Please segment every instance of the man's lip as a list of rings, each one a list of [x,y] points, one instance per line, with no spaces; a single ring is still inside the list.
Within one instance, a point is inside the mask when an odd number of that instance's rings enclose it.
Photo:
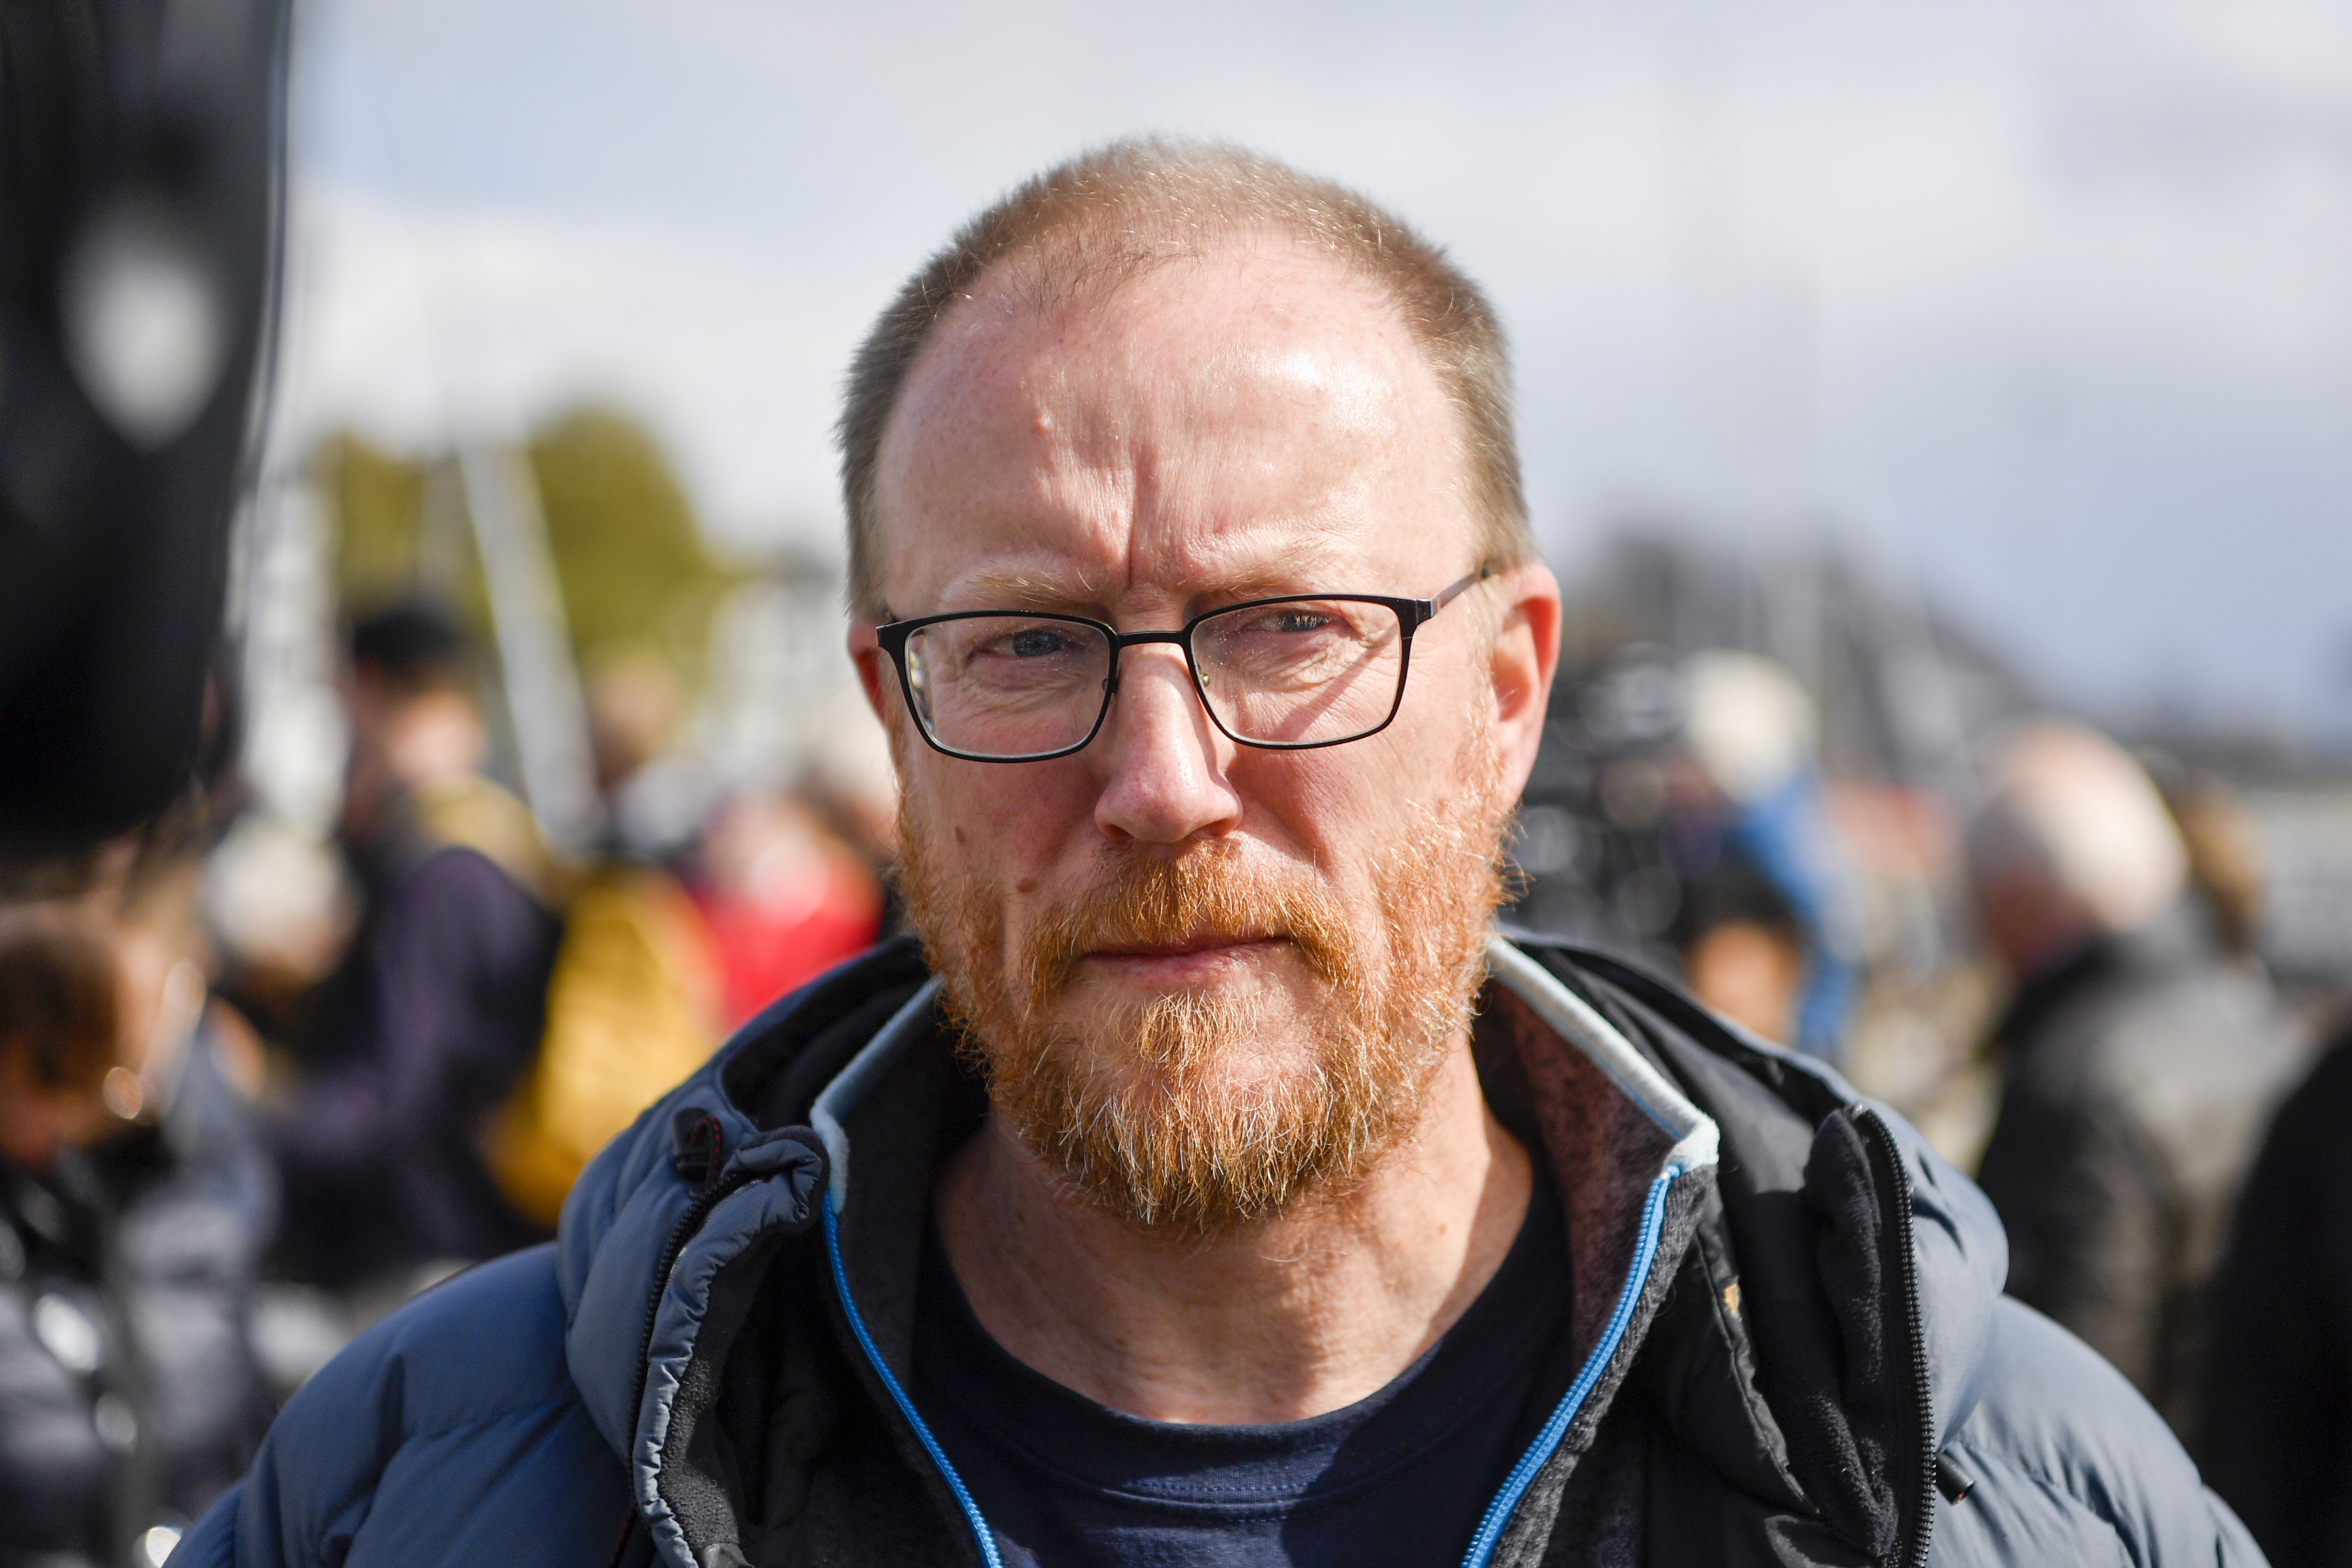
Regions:
[[[1150,959],[1183,957],[1278,942],[1286,939],[1265,933],[1237,933],[1198,936],[1171,942],[1128,944],[1092,949],[1086,956],[1116,959]]]

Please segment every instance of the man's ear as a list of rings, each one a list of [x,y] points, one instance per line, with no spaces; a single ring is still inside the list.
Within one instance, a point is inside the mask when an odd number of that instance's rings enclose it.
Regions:
[[[1496,703],[1495,740],[1505,771],[1509,798],[1516,801],[1530,773],[1540,742],[1559,657],[1561,617],[1561,594],[1554,574],[1541,562],[1530,562],[1505,572],[1487,587],[1498,605],[1499,622],[1493,647],[1491,668]]]
[[[875,622],[863,617],[852,617],[847,628],[846,646],[869,707],[887,732],[891,721],[886,695],[891,672],[889,662],[875,641]]]

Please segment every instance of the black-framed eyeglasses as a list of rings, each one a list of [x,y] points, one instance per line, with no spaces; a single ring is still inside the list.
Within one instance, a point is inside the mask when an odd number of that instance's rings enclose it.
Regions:
[[[1121,633],[1100,620],[1062,615],[975,610],[898,620],[876,626],[876,641],[897,667],[907,704],[929,745],[952,757],[984,762],[1038,762],[1077,752],[1098,734],[1118,689],[1121,653],[1136,645],[1165,643],[1181,646],[1196,692],[1218,730],[1241,745],[1276,750],[1308,750],[1360,740],[1387,727],[1401,707],[1414,632],[1459,595],[1494,574],[1484,566],[1427,599],[1355,595],[1297,595],[1251,600],[1198,615],[1179,629]]]

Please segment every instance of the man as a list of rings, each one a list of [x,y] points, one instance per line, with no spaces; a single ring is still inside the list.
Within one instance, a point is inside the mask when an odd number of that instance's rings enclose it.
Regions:
[[[341,833],[366,904],[342,965],[326,984],[304,1047],[304,1069],[277,1129],[287,1209],[280,1265],[299,1277],[336,1288],[383,1281],[444,1260],[485,1258],[544,1237],[501,1194],[480,1153],[484,1123],[536,1058],[561,924],[551,907],[553,869],[524,805],[481,777],[487,735],[474,699],[471,652],[461,632],[439,610],[413,604],[379,610],[353,626],[343,697],[352,735]]]
[[[2296,1031],[2252,960],[2226,956],[2199,907],[2184,900],[2188,862],[2178,829],[2144,769],[2106,738],[2072,725],[2035,724],[2013,736],[1995,763],[1990,800],[1970,830],[1968,859],[1985,938],[2018,984],[1993,1038],[2006,1072],[1999,1117],[1979,1175],[2011,1238],[2010,1290],[2078,1334],[2133,1382],[2188,1441],[2194,1433],[2208,1340],[2205,1289],[2225,1246],[2232,1205],[2266,1120],[2305,1059]]]
[[[1042,176],[975,221],[906,288],[863,349],[843,426],[854,600],[851,648],[898,751],[906,898],[923,947],[887,946],[780,1003],[590,1169],[555,1248],[477,1270],[380,1328],[304,1391],[243,1490],[199,1527],[190,1562],[772,1563],[1807,1563],[2257,1559],[2150,1412],[2061,1331],[1998,1298],[2003,1247],[1981,1198],[1895,1120],[1626,969],[1489,940],[1500,833],[1538,743],[1559,604],[1520,509],[1500,338],[1480,296],[1440,255],[1360,198],[1243,154],[1144,143],[1115,146]]]

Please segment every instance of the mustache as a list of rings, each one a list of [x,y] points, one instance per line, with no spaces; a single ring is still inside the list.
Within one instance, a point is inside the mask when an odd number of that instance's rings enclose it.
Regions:
[[[1284,875],[1221,847],[1202,847],[1174,858],[1134,851],[1114,859],[1108,877],[1071,901],[1047,911],[1034,923],[1024,945],[1032,1005],[1044,1005],[1068,987],[1082,959],[1099,951],[1277,940],[1292,942],[1318,980],[1336,984],[1349,975],[1352,944],[1344,912],[1330,895],[1301,874]]]

